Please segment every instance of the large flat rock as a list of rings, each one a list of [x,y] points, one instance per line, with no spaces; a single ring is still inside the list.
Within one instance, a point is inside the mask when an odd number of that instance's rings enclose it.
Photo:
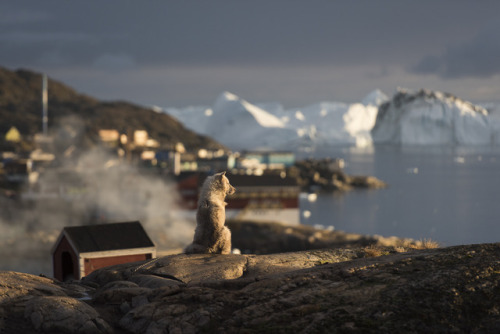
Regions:
[[[104,268],[94,272],[84,279],[87,282],[93,282],[102,285],[113,281],[124,280],[136,281],[146,276],[153,276],[163,279],[164,285],[193,283],[239,279],[255,279],[256,277],[313,267],[320,264],[331,263],[349,260],[362,256],[364,252],[352,250],[325,249],[302,252],[295,252],[264,255],[241,255],[231,254],[227,255],[199,254],[186,255],[186,254],[171,255],[147,261],[117,265]],[[159,284],[158,278],[153,284]]]

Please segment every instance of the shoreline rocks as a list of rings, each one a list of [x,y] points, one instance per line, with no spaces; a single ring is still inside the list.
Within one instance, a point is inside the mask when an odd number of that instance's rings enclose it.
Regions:
[[[380,189],[388,186],[385,182],[373,176],[349,175],[344,172],[337,160],[326,158],[324,159],[307,159],[299,161],[292,167],[288,168],[287,173],[296,178],[303,191],[314,192],[320,191],[321,192],[346,191],[358,188],[365,189]]]

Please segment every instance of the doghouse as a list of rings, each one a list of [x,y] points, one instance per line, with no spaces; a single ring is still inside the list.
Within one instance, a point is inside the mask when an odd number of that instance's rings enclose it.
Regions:
[[[73,279],[80,279],[95,270],[107,266],[156,258],[156,248],[139,221],[129,222],[81,226],[65,227],[62,231],[52,249],[54,277],[61,281]]]

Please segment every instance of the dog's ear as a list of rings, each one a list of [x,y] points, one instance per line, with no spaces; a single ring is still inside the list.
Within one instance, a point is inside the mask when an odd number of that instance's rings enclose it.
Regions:
[[[226,172],[225,171],[217,174],[216,175],[216,179],[218,180],[222,180],[224,175],[225,175]]]

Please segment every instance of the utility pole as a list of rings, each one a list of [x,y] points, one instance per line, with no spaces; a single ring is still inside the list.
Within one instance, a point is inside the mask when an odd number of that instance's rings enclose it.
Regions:
[[[42,80],[42,122],[43,136],[47,138],[48,132],[48,84],[47,75],[43,73]]]

